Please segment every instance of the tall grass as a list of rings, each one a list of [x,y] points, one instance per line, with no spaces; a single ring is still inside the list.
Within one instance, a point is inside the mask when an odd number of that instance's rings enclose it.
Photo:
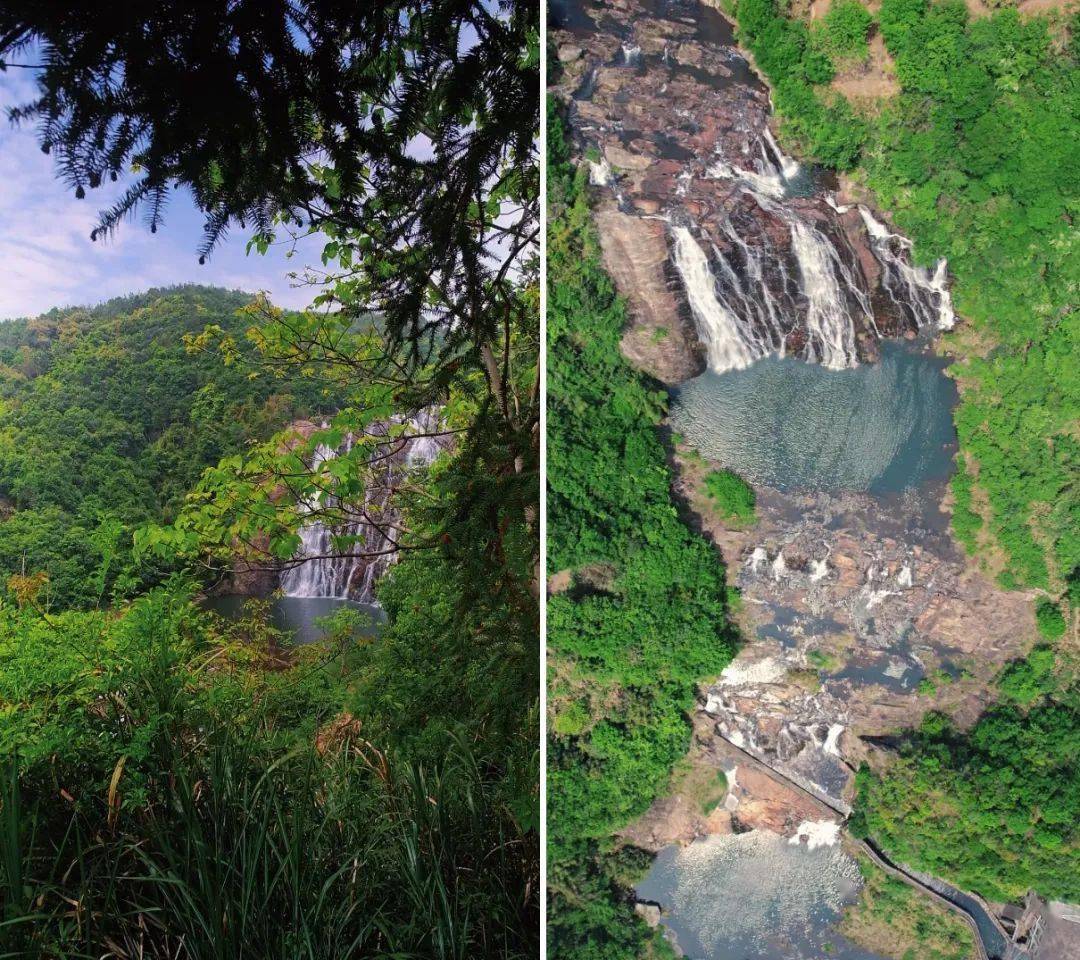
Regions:
[[[505,764],[480,756],[466,739],[448,734],[444,758],[422,766],[392,749],[381,749],[363,739],[357,723],[288,725],[286,714],[307,710],[299,685],[266,700],[236,698],[233,686],[200,700],[221,660],[190,638],[188,614],[173,616],[167,603],[150,600],[115,624],[113,635],[146,637],[146,647],[125,648],[115,691],[97,692],[72,722],[80,746],[70,757],[37,755],[32,763],[14,757],[0,767],[0,958],[118,958],[122,960],[347,960],[358,957],[515,960],[539,954],[537,832],[521,830],[508,805]],[[116,741],[87,766],[87,733]]]
[[[394,761],[367,744],[344,743],[332,756],[295,752],[266,765],[256,746],[218,730],[198,764],[180,758],[170,782],[154,805],[123,815],[112,829],[92,810],[50,815],[41,793],[24,805],[9,773],[3,804],[2,876],[4,916],[0,931],[0,957],[166,957],[190,960],[347,960],[351,957],[512,958],[534,955],[538,921],[523,894],[534,868],[535,850],[515,831],[466,746],[451,743],[446,762],[433,770]]]

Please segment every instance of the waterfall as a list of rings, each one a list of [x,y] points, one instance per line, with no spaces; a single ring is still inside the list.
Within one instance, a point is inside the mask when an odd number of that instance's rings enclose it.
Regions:
[[[445,438],[429,435],[438,432],[441,426],[440,414],[437,408],[427,408],[407,421],[412,435],[405,445],[405,461],[407,466],[411,468],[426,466],[433,462],[447,445]]]
[[[776,204],[769,203],[765,208],[785,221],[790,234],[794,271],[788,271],[782,252],[747,244],[729,219],[721,223],[725,235],[739,255],[737,261],[713,244],[711,261],[688,227],[673,227],[673,257],[707,353],[710,368],[716,373],[745,368],[765,355],[786,355],[788,337],[800,322],[806,332],[805,359],[837,370],[857,364],[853,313],[873,323],[869,300],[857,271],[823,232]]]
[[[892,233],[864,206],[860,205],[859,210],[867,230],[875,256],[882,265],[882,285],[896,307],[920,329],[936,322],[937,329],[948,330],[954,326],[955,318],[950,294],[947,288],[947,261],[943,258],[938,262],[933,273],[924,268],[913,265],[911,261],[912,242],[908,238]]]
[[[802,170],[801,166],[795,159],[785,155],[777,143],[770,128],[766,125],[763,132],[763,138],[759,143],[759,147],[764,163],[782,177],[785,181],[790,182],[794,180]]]
[[[672,228],[674,260],[714,372],[744,368],[765,355],[785,356],[794,342],[798,356],[831,369],[853,368],[858,362],[856,331],[861,327],[880,337],[872,305],[873,292],[841,218],[849,209],[827,194],[791,199],[791,182],[802,173],[799,164],[782,152],[767,127],[757,141],[754,171],[737,167],[720,157],[707,169],[708,176],[737,180],[736,191],[693,232],[684,227]],[[940,261],[933,272],[911,263],[911,241],[887,230],[865,207],[859,206],[870,253],[880,265],[880,288],[909,329],[950,329],[955,319],[947,286],[947,263]],[[776,233],[781,227],[787,231],[788,243],[782,243]],[[751,199],[758,209],[754,213],[740,197]]]
[[[746,328],[718,295],[718,288],[705,254],[688,227],[677,226],[673,228],[674,242],[674,262],[684,284],[692,312],[707,350],[710,368],[718,372],[745,368],[767,353],[762,344],[751,339],[743,332]]]
[[[742,181],[752,188],[756,193],[778,200],[783,199],[787,194],[792,183],[800,173],[802,169],[798,162],[783,153],[776,142],[770,129],[766,126],[762,137],[758,142],[758,150],[760,171],[754,171],[734,166],[722,157],[718,158],[707,171],[709,176]]]
[[[688,162],[675,176],[667,210],[653,214],[669,222],[672,260],[713,373],[744,369],[766,356],[795,356],[833,370],[857,366],[861,336],[882,337],[873,305],[883,308],[884,330],[889,336],[922,329],[950,329],[955,322],[944,259],[931,271],[912,263],[912,241],[888,230],[865,206],[858,206],[863,225],[852,215],[855,205],[840,205],[796,160],[784,154],[767,125],[755,137],[752,133],[737,165],[723,155],[723,140],[704,164],[705,178],[733,181],[730,186],[701,184],[698,162]],[[622,210],[626,205],[610,164],[602,155],[588,165],[591,184],[611,188]],[[637,53],[627,45],[622,54],[628,62]]]
[[[396,555],[389,551],[393,541],[382,528],[390,528],[397,520],[390,502],[395,483],[404,472],[425,466],[435,459],[443,447],[437,437],[419,436],[406,441],[400,454],[387,457],[377,479],[365,489],[363,504],[356,518],[336,528],[330,528],[317,519],[303,523],[298,533],[301,541],[292,565],[281,572],[280,586],[284,594],[291,597],[352,599],[368,602],[373,600],[376,581],[394,561]],[[312,455],[310,468],[317,473],[320,465],[352,449],[354,439],[350,434],[337,451],[320,444]],[[411,431],[430,432],[437,428],[439,421],[436,411],[426,410],[407,421]],[[317,494],[300,504],[301,513],[312,513],[322,505]],[[343,549],[334,545],[334,536],[357,537],[356,545]],[[378,554],[374,556],[342,556],[342,552]]]
[[[795,218],[791,222],[792,246],[800,271],[803,291],[808,301],[805,319],[808,339],[807,348],[810,358],[831,369],[841,369],[856,365],[854,330],[844,291],[858,291],[851,274],[834,246],[820,231]]]
[[[612,180],[612,171],[609,163],[606,158],[601,157],[600,162],[588,161],[590,170],[589,177],[590,184],[596,186],[605,186],[610,184]]]
[[[633,66],[640,62],[641,48],[636,45],[623,44],[621,48],[624,66]]]
[[[734,166],[721,158],[708,168],[707,174],[713,177],[743,181],[757,193],[777,199],[782,199],[788,191],[788,185],[781,171],[773,171],[766,173],[759,173]]]

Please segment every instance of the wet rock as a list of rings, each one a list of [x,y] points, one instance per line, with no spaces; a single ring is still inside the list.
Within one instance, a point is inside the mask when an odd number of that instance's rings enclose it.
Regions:
[[[638,171],[647,169],[655,162],[651,157],[637,153],[632,153],[615,143],[607,143],[604,148],[604,155],[614,169]]]
[[[858,207],[837,203],[822,185],[828,179],[783,157],[769,128],[771,106],[767,89],[734,42],[730,26],[707,6],[656,7],[641,0],[623,0],[594,14],[598,29],[562,33],[558,52],[568,68],[559,89],[574,98],[570,118],[578,150],[600,149],[612,167],[623,174],[597,189],[610,190],[627,216],[665,216],[673,225],[690,227],[701,246],[721,299],[747,342],[755,344],[757,353],[780,352],[843,366],[876,360],[878,336],[905,337],[918,326],[916,314],[900,312],[883,284],[883,268]],[[850,318],[851,334],[841,340],[825,335],[811,312],[806,275],[822,269],[843,277],[840,309]],[[679,327],[691,304],[681,278],[661,303],[646,290],[640,294],[666,313],[653,316],[652,329]],[[658,371],[641,343],[626,353],[633,363],[642,355],[650,374]],[[807,228],[796,247],[797,220]],[[768,297],[776,305],[767,311],[761,305]],[[673,370],[660,377],[672,383]]]
[[[759,523],[751,530],[729,531],[703,517],[704,527],[721,549],[744,598],[743,631],[751,640],[707,692],[707,707],[717,735],[737,745],[822,798],[843,804],[850,799],[852,772],[867,755],[862,739],[917,725],[924,713],[935,708],[951,713],[961,726],[972,723],[987,703],[994,676],[1004,661],[1023,655],[1036,637],[1030,596],[1000,590],[980,572],[971,568],[950,538],[944,518],[929,506],[921,513],[904,503],[883,504],[866,495],[785,494],[759,489]],[[920,678],[936,677],[933,692],[919,687]],[[785,557],[783,576],[775,576],[776,558]],[[827,556],[826,575],[817,577],[819,559]]]
[[[634,906],[635,913],[643,919],[650,927],[654,928],[659,925],[661,918],[661,909],[657,904],[645,902],[637,902]]]

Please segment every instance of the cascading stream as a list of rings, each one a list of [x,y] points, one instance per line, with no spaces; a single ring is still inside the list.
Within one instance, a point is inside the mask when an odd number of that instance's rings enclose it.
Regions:
[[[729,211],[713,213],[714,242],[703,225],[676,225],[671,228],[673,260],[714,373],[743,369],[764,356],[784,357],[790,353],[830,369],[846,369],[858,364],[857,332],[860,328],[880,337],[872,305],[874,293],[863,265],[847,240],[841,218],[850,208],[838,206],[831,195],[806,190],[813,178],[795,160],[783,154],[767,126],[749,155],[755,169],[741,168],[720,155],[707,169],[708,177],[736,181]],[[867,208],[859,206],[868,248],[879,266],[879,285],[895,312],[910,329],[950,329],[955,318],[946,284],[947,264],[941,260],[932,272],[911,262],[911,241],[886,229]],[[741,197],[755,206],[751,220],[765,218],[785,229],[784,243],[739,213]]]
[[[674,261],[684,284],[686,292],[700,335],[706,346],[710,367],[717,371],[744,369],[768,352],[761,342],[751,339],[749,325],[741,321],[718,294],[719,286],[711,270],[705,253],[689,228],[677,226],[673,228],[674,240]]]
[[[792,246],[799,268],[802,292],[808,304],[805,316],[808,358],[830,369],[841,369],[856,365],[854,326],[844,291],[858,292],[852,277],[834,245],[819,231],[798,219],[791,221]]]
[[[407,441],[399,455],[387,459],[378,481],[366,489],[360,518],[334,529],[317,520],[304,523],[299,530],[301,544],[294,558],[294,563],[282,572],[279,584],[287,597],[349,599],[365,602],[373,601],[375,583],[397,557],[391,550],[393,543],[385,530],[396,522],[396,513],[390,503],[391,492],[402,472],[425,466],[435,459],[441,449],[439,439],[431,436],[418,436]],[[336,451],[320,444],[312,458],[311,469],[318,470],[319,465],[351,450],[353,439],[350,435]],[[417,433],[428,433],[437,427],[438,417],[433,411],[426,410],[409,421],[410,428]],[[334,544],[335,536],[357,537],[355,546],[346,551]],[[303,513],[312,513],[321,506],[317,498],[300,505]],[[365,518],[378,518],[378,524]]]
[[[938,329],[949,330],[955,325],[955,317],[950,294],[947,288],[947,261],[943,258],[938,261],[933,272],[911,263],[912,242],[907,238],[889,231],[865,206],[859,205],[859,212],[867,229],[875,255],[883,268],[882,285],[898,308],[907,312],[920,329],[935,322]]]

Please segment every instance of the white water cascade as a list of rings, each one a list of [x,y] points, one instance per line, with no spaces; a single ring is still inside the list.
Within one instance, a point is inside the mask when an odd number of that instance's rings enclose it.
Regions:
[[[390,502],[392,490],[403,472],[429,464],[441,450],[440,440],[432,436],[419,436],[406,442],[398,454],[387,457],[377,482],[368,485],[362,505],[354,510],[355,518],[344,525],[332,529],[316,519],[303,524],[299,531],[301,542],[292,564],[280,573],[280,588],[288,597],[350,599],[369,602],[373,599],[375,582],[395,560],[391,533],[396,521],[396,514]],[[350,434],[337,451],[320,444],[312,457],[311,470],[318,471],[320,465],[352,449],[353,438]],[[432,432],[438,425],[438,416],[430,411],[425,411],[408,421],[411,432]],[[358,537],[354,546],[345,549],[334,544],[334,536]],[[322,506],[316,497],[300,505],[303,512],[310,513]]]
[[[932,274],[928,269],[913,265],[911,261],[912,241],[901,235],[890,232],[865,206],[860,205],[859,210],[870,238],[873,251],[883,268],[882,285],[898,309],[907,312],[920,329],[935,321],[939,330],[951,330],[955,323],[955,315],[947,285],[947,261],[943,258],[939,260]]]
[[[760,342],[749,339],[749,326],[737,317],[718,293],[718,285],[711,271],[705,253],[688,227],[677,226],[673,228],[674,240],[674,263],[681,277],[701,337],[707,348],[709,367],[719,372],[735,369],[744,369],[768,352]]]
[[[737,181],[722,209],[712,211],[706,224],[676,225],[671,228],[673,259],[713,372],[744,369],[763,357],[793,354],[831,369],[851,368],[858,364],[857,331],[863,329],[880,336],[872,304],[874,292],[847,233],[853,227],[840,219],[850,208],[840,206],[829,193],[805,193],[809,181],[799,163],[783,154],[767,127],[750,153],[754,169],[742,169],[720,157],[708,168],[708,176]],[[887,230],[866,208],[860,206],[869,252],[880,264],[880,288],[903,325],[910,329],[949,329],[955,321],[942,260],[932,272],[911,263],[911,241]],[[795,196],[797,178],[803,192]]]
[[[856,359],[853,325],[844,291],[857,291],[850,273],[835,247],[822,233],[803,221],[791,220],[792,246],[800,271],[803,291],[808,303],[805,320],[808,337],[807,348],[808,358],[830,369],[841,369],[855,365]],[[873,317],[868,309],[865,315]]]
[[[589,176],[590,184],[597,186],[608,186],[612,181],[612,170],[610,165],[606,158],[602,157],[599,162],[589,161]]]
[[[774,250],[765,238],[761,245],[746,243],[729,218],[720,225],[730,246],[727,252],[712,244],[711,259],[688,227],[673,227],[673,261],[681,279],[702,340],[706,344],[709,366],[716,373],[745,368],[766,355],[785,356],[793,329],[805,330],[806,342],[800,353],[806,359],[836,370],[857,365],[854,315],[872,327],[874,322],[869,299],[856,269],[826,234],[809,221],[759,196],[763,208],[784,221],[790,233],[789,251]]]
[[[783,153],[776,142],[770,129],[765,127],[762,138],[758,141],[758,160],[761,172],[734,166],[721,156],[707,171],[709,176],[725,179],[741,180],[758,193],[778,200],[786,196],[792,184],[799,175],[802,169],[799,163]]]

